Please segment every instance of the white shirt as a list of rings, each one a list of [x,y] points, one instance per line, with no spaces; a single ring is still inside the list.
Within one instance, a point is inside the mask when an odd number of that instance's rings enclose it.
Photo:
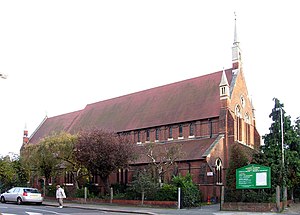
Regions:
[[[64,191],[61,187],[57,189],[56,192],[56,198],[66,198],[66,196]]]

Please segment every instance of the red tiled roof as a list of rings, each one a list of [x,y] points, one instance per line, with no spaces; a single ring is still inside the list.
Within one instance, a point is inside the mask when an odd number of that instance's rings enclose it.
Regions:
[[[181,161],[198,160],[205,159],[205,152],[207,152],[212,144],[216,141],[217,137],[215,138],[198,139],[190,140],[185,140],[177,142],[172,142],[164,144],[154,144],[154,154],[158,154],[155,152],[162,152],[171,148],[172,147],[180,147],[182,154],[176,161]],[[138,154],[140,155],[136,160],[132,162],[133,166],[134,164],[136,165],[143,164],[151,162],[151,160],[147,155],[147,148],[145,148],[142,144],[140,147],[139,145],[141,152]]]
[[[222,75],[222,71],[215,73],[162,86],[115,98],[87,105],[85,109],[81,113],[72,127],[71,131],[75,132],[81,129],[87,129],[93,127],[103,128],[118,132],[158,126],[207,118],[215,117],[219,116],[220,108],[219,86]],[[231,71],[227,70],[227,75],[229,84],[232,78]]]
[[[87,129],[96,127],[117,132],[146,128],[196,120],[214,117],[218,117],[220,112],[220,107],[219,86],[222,75],[222,71],[170,84],[103,101],[87,105],[83,110],[54,117],[48,118],[36,131],[31,137],[30,142],[36,142],[40,139],[54,132],[63,131],[67,131],[71,133],[75,133],[83,129]],[[232,77],[232,71],[227,69],[226,73],[228,82],[231,83]]]
[[[71,126],[73,122],[78,116],[80,112],[81,111],[76,111],[74,112],[73,112],[57,116],[49,118],[45,118],[45,119],[42,123],[31,136],[29,140],[29,142],[34,144],[37,143],[43,138],[52,134],[59,133],[63,131],[68,132],[68,130]]]

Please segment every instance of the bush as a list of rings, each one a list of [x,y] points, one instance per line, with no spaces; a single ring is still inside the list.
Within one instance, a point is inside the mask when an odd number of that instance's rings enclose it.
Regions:
[[[194,207],[199,205],[200,204],[201,194],[196,185],[192,182],[192,178],[190,174],[185,175],[187,176],[177,176],[172,179],[172,184],[178,188],[179,187],[181,188],[182,192],[181,199],[182,207]]]
[[[81,189],[77,189],[75,195],[76,198],[84,198],[84,188],[79,188]]]
[[[132,199],[139,200],[142,198],[142,192],[144,192],[145,198],[145,200],[155,200],[156,193],[158,192],[159,188],[158,184],[155,181],[151,175],[145,171],[138,171],[133,177],[133,179],[126,190],[126,196],[128,199]]]
[[[54,185],[49,186],[47,187],[47,191],[46,195],[50,197],[56,197],[56,186]]]
[[[112,184],[111,187],[113,188],[114,194],[125,193],[126,190],[128,186],[124,184],[116,183],[117,184]]]
[[[178,197],[177,191],[177,187],[171,184],[164,184],[158,191],[155,196],[155,200],[162,201],[177,201],[177,195]]]
[[[257,189],[259,190],[252,190],[248,189],[242,190],[232,189],[226,188],[225,191],[225,199],[223,199],[227,202],[247,202],[266,203],[274,202],[276,201],[276,197],[275,194],[271,194],[264,191],[266,190]]]

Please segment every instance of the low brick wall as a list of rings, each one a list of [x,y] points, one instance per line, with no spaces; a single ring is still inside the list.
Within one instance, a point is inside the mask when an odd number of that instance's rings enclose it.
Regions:
[[[258,212],[278,212],[278,211],[276,203],[253,203],[235,202],[224,202],[222,206],[222,210],[227,211],[239,211]],[[287,202],[287,206],[291,205],[293,202],[292,200],[288,200]],[[283,208],[283,202],[280,202],[280,208]]]
[[[142,201],[140,200],[128,200],[118,199],[114,199],[113,198],[112,203],[110,199],[97,199],[89,198],[85,200],[84,198],[69,198],[65,199],[65,202],[75,202],[83,204],[86,203],[97,203],[108,204],[113,203],[111,204],[126,205],[133,205],[140,206],[142,205]],[[177,208],[177,202],[175,201],[144,201],[143,204],[145,206],[161,207],[168,208]],[[44,199],[55,200],[55,198],[51,197],[47,197]]]
[[[227,202],[222,205],[222,210],[229,211],[241,211],[258,212],[277,212],[277,210],[276,203],[253,203],[235,202]]]

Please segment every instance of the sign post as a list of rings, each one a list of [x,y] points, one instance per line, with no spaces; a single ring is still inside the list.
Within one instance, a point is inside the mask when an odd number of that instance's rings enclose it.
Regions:
[[[256,189],[271,188],[271,172],[270,167],[255,164],[251,164],[237,169],[236,172],[236,189]]]

